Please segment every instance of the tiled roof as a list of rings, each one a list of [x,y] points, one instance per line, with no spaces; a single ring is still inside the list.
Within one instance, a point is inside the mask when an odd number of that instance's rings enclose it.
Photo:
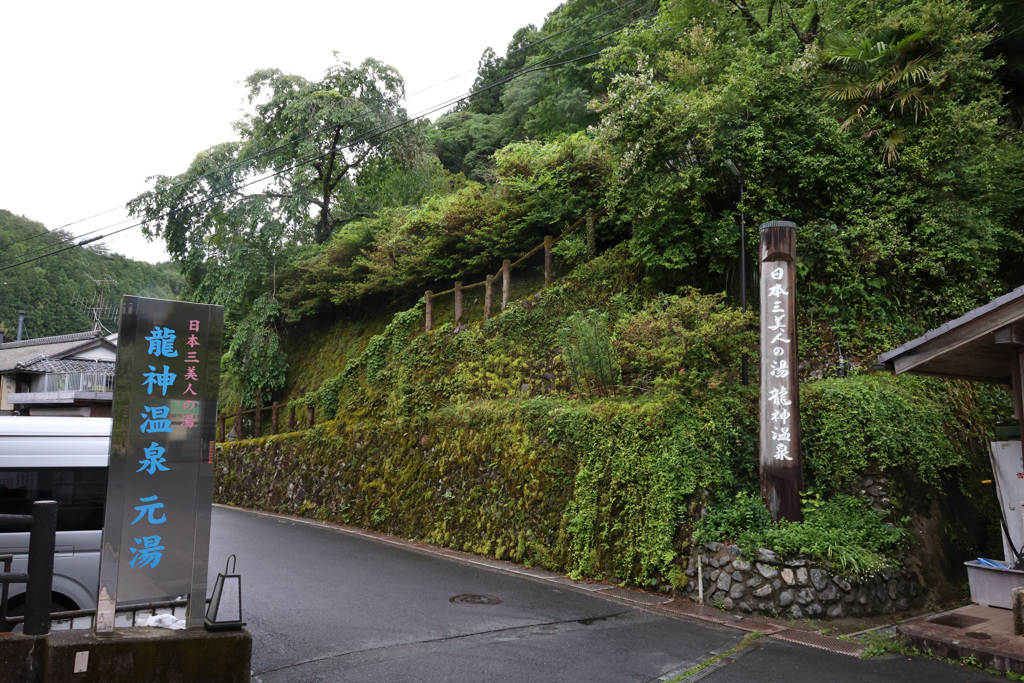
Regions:
[[[17,369],[21,366],[45,358],[62,355],[102,339],[101,335],[93,332],[81,333],[18,341],[0,344],[0,372],[5,372]]]
[[[77,342],[98,339],[101,335],[92,331],[87,332],[31,339],[24,339],[19,341],[7,342],[0,344],[0,350],[29,347],[40,345],[48,345],[69,342]]]
[[[1012,384],[1017,349],[1024,323],[1024,287],[1019,287],[923,335],[879,356],[874,368],[887,370],[900,374],[906,372],[977,381]]]
[[[114,374],[116,366],[115,362],[87,360],[59,359],[50,359],[41,357],[36,360],[21,364],[20,368],[26,372],[54,374],[59,373],[73,373],[96,372],[108,374]]]

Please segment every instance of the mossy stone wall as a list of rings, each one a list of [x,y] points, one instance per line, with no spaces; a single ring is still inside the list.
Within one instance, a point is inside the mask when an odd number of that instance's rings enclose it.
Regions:
[[[391,420],[346,416],[305,431],[222,445],[216,468],[216,498],[219,502],[346,523],[504,559],[536,565],[582,577],[605,578],[639,585],[682,584],[689,534],[679,532],[690,518],[695,494],[730,477],[741,448],[730,420],[709,420],[698,411],[658,401],[601,401],[585,404],[539,398],[524,401],[485,401],[436,412],[429,421]]]

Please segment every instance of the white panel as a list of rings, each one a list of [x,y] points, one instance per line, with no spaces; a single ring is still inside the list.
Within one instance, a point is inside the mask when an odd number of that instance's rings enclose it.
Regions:
[[[1024,463],[1022,457],[1021,440],[990,442],[990,451],[1000,505],[1010,533],[1010,538],[1019,550],[1024,543]],[[1005,561],[1011,566],[1017,561],[1011,547],[1011,542],[1003,532],[1003,541]]]

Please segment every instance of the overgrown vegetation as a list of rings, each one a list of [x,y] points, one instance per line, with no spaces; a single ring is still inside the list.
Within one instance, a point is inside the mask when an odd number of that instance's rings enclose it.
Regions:
[[[328,421],[311,432],[233,449],[220,483],[224,499],[361,524],[471,550],[640,585],[682,585],[693,533],[814,556],[841,571],[864,574],[896,562],[916,542],[899,529],[907,515],[941,515],[944,506],[975,510],[986,505],[977,489],[987,425],[1010,414],[1004,393],[969,385],[867,374],[875,356],[1020,284],[1024,259],[1024,159],[1020,130],[1020,55],[998,46],[1018,44],[1010,12],[957,0],[807,2],[674,0],[663,4],[568,0],[541,26],[518,30],[503,57],[490,50],[481,61],[476,94],[437,121],[376,137],[372,127],[400,116],[401,76],[377,61],[331,67],[318,82],[270,71],[252,75],[253,109],[237,124],[242,140],[203,151],[183,176],[163,177],[131,206],[186,269],[190,296],[228,304],[232,338],[227,395],[247,405],[283,399]],[[810,495],[803,524],[768,525],[757,505],[756,315],[739,311],[739,216],[751,224],[780,218],[798,222],[798,301],[804,443]],[[518,299],[499,316],[455,330],[448,299],[435,301],[433,330],[423,334],[422,292],[476,281],[589,216],[554,249],[565,278],[541,293],[536,274],[517,270]],[[316,155],[319,165],[298,166],[267,192],[242,193],[245,178],[299,153]],[[892,483],[887,519],[866,508],[855,485],[864,471],[881,471]],[[192,201],[214,193],[218,211],[191,212]],[[754,360],[751,386],[739,382],[742,355]],[[756,254],[757,230],[747,230],[747,252]],[[839,379],[840,348],[852,371]],[[747,293],[757,310],[756,275]]]
[[[963,412],[949,397],[974,406],[970,387],[872,375],[815,382],[802,411],[809,431],[807,458],[815,493],[806,498],[804,523],[772,524],[757,493],[757,387],[739,384],[739,356],[752,347],[744,316],[720,297],[685,289],[678,295],[648,296],[637,264],[624,245],[599,257],[557,285],[515,305],[499,317],[456,333],[450,322],[423,335],[421,305],[401,313],[333,378],[295,404],[300,410],[313,405],[325,423],[309,432],[230,446],[218,477],[221,499],[369,527],[587,577],[647,586],[685,586],[685,562],[694,543],[714,539],[815,557],[840,573],[865,574],[899,564],[909,541],[902,516],[913,509],[909,500],[885,520],[855,495],[856,474],[870,468],[903,473],[902,485],[942,488],[971,475],[976,456],[966,445],[948,445],[952,435],[983,431],[981,411]],[[576,379],[566,351],[566,319],[578,326],[601,325],[607,336],[592,354],[610,367],[627,368],[612,385]],[[862,442],[830,431],[844,422],[869,422],[879,407],[922,416],[920,428],[908,429],[902,421],[878,420]],[[833,449],[832,439],[840,440],[862,460],[847,463],[852,452]],[[711,510],[698,524],[700,508]]]

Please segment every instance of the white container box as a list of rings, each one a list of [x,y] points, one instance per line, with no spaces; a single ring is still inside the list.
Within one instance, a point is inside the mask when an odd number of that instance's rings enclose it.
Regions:
[[[1024,570],[999,569],[982,566],[977,561],[969,561],[964,563],[967,569],[972,601],[978,604],[1007,609],[1012,609],[1012,600],[1011,593],[1012,589],[1024,586]]]

